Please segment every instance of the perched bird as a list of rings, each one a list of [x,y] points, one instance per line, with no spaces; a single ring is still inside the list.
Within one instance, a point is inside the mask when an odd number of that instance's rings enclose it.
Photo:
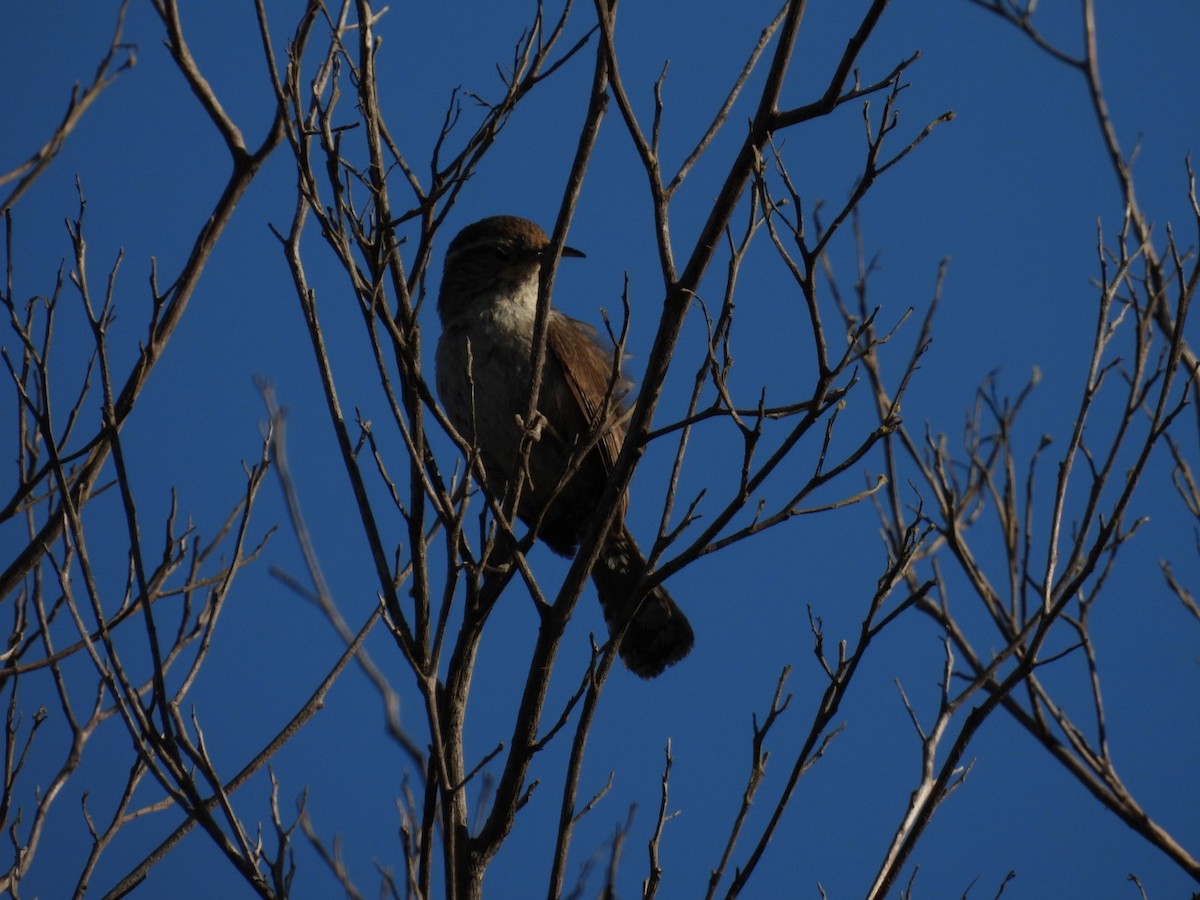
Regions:
[[[456,236],[447,250],[438,302],[442,331],[436,353],[437,389],[450,419],[464,439],[478,447],[491,493],[500,498],[514,477],[531,376],[533,334],[542,258],[549,248],[549,238],[537,224],[518,217],[496,216],[469,225]],[[538,404],[543,427],[530,452],[518,514],[556,554],[573,556],[604,491],[609,473],[625,439],[624,385],[612,386],[613,355],[597,342],[594,329],[553,309],[549,312],[546,353]],[[591,573],[610,632],[640,602],[618,649],[626,666],[642,678],[654,677],[686,655],[694,644],[693,631],[684,614],[660,585],[647,594],[634,592],[647,567],[646,560],[624,523],[626,496]],[[597,432],[600,437],[582,459],[577,471],[559,487],[573,452]],[[583,257],[581,252],[564,247],[563,257]]]

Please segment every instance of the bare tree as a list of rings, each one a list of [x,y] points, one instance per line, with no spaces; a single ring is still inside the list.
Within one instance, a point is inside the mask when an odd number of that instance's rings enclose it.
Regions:
[[[482,897],[490,863],[531,818],[530,798],[553,792],[553,819],[532,893],[615,896],[629,870],[633,815],[620,815],[607,849],[581,864],[575,836],[613,784],[590,793],[585,769],[622,632],[584,646],[567,631],[588,576],[646,455],[665,458],[645,588],[746,546],[792,521],[874,504],[884,546],[858,541],[876,589],[849,600],[859,625],[846,637],[828,635],[819,609],[807,613],[820,687],[793,697],[786,668],[748,735],[752,768],[723,824],[720,856],[693,862],[711,895],[739,896],[760,872],[803,777],[838,746],[846,701],[890,634],[914,621],[933,625],[941,643],[934,708],[899,688],[918,752],[907,795],[878,804],[894,824],[887,846],[863,851],[876,872],[868,896],[914,895],[913,853],[940,804],[965,781],[986,720],[1008,716],[1116,817],[1197,882],[1197,856],[1139,798],[1111,752],[1092,615],[1151,505],[1143,484],[1166,465],[1187,511],[1200,522],[1187,408],[1200,389],[1185,324],[1200,268],[1171,228],[1157,236],[1136,197],[1133,174],[1104,102],[1092,0],[1082,0],[1082,56],[1058,48],[1037,30],[1032,5],[974,0],[1082,76],[1124,203],[1122,228],[1099,233],[1090,359],[1070,422],[1026,453],[1019,417],[1037,378],[1009,399],[994,380],[981,386],[959,450],[941,430],[900,415],[934,334],[946,269],[930,273],[931,299],[898,311],[873,303],[863,201],[881,180],[892,179],[954,113],[902,127],[899,111],[918,53],[883,47],[890,63],[864,62],[888,0],[870,2],[816,92],[797,104],[786,90],[808,3],[788,0],[769,21],[678,166],[662,148],[672,129],[665,68],[652,86],[630,82],[614,0],[549,12],[540,1],[500,65],[498,87],[456,90],[431,142],[399,127],[379,70],[391,13],[364,0],[310,1],[293,24],[257,0],[258,41],[275,108],[249,141],[189,48],[177,0],[153,0],[171,58],[228,155],[229,176],[180,269],[161,283],[155,266],[144,339],[133,354],[113,349],[121,258],[101,285],[89,274],[85,190],[69,226],[70,260],[47,295],[17,295],[11,210],[48,166],[98,95],[135,61],[121,34],[127,3],[91,86],[73,95],[65,119],[32,157],[4,178],[8,276],[3,292],[17,477],[0,522],[21,544],[5,554],[1,597],[13,606],[1,680],[8,710],[1,819],[13,847],[0,883],[11,896],[52,853],[41,840],[47,821],[80,795],[91,848],[76,865],[76,897],[97,886],[112,898],[132,893],[196,826],[255,895],[290,897],[321,863],[349,897],[376,876],[381,897]],[[502,497],[488,493],[480,449],[455,430],[430,385],[430,271],[451,236],[446,223],[515,117],[548,83],[590,65],[590,77],[540,283],[528,415],[522,417],[524,459],[542,436],[536,409],[556,268],[605,128],[618,130],[634,149],[663,286],[652,299],[626,282],[620,318],[604,321],[615,349],[611,393],[625,380],[630,329],[654,330],[603,496],[566,571],[542,565],[534,529],[517,520],[521,478]],[[287,168],[295,190],[280,202],[271,248],[285,263],[356,520],[344,530],[372,562],[377,602],[368,609],[341,596],[306,517],[308,484],[292,468],[286,386],[260,382],[267,425],[229,515],[207,537],[175,510],[157,527],[144,516],[123,430],[169,344],[235,208],[268,161]],[[273,528],[258,522],[261,488],[273,469],[302,567],[272,569],[275,591],[315,603],[345,648],[328,667],[311,666],[311,691],[272,738],[237,765],[207,739],[222,710],[194,707],[190,694],[222,633],[217,624],[241,573],[261,555]],[[381,698],[386,729],[405,762],[395,859],[374,875],[347,866],[339,840],[309,815],[302,789],[319,789],[320,771],[298,786],[269,771],[267,796],[234,795],[288,750],[345,672],[357,667]],[[530,608],[539,624],[508,690],[515,699],[501,742],[480,754],[472,736],[483,651],[505,640],[494,615],[501,599]],[[787,136],[860,112],[866,135],[846,199],[830,210],[802,187]],[[786,325],[804,340],[792,380],[779,384],[736,353],[756,315],[743,276],[765,259],[785,275]],[[673,893],[660,856],[674,811],[690,802],[670,789],[678,746],[667,743],[641,887],[644,898]],[[115,800],[94,808],[79,769],[102,729],[126,735],[127,756],[104,765],[123,780]],[[55,345],[64,317],[86,324],[89,359],[65,393]],[[712,200],[698,229],[679,226],[678,195],[702,176]],[[353,359],[371,372],[365,392],[331,347],[356,311]],[[1092,701],[1081,713],[1043,673],[1072,666]],[[795,730],[781,782],[767,777],[767,761],[785,715]],[[147,850],[116,849],[136,819],[165,821]],[[1199,619],[1189,574],[1163,561],[1166,586]],[[31,756],[63,758],[47,785],[28,777]],[[94,886],[100,859],[120,856],[122,877]],[[367,653],[371,633],[386,632],[387,664]],[[1190,226],[1200,235],[1200,210],[1189,165]],[[54,697],[55,710],[30,707],[25,694]],[[51,749],[44,723],[64,722]],[[121,534],[120,565],[106,548]]]

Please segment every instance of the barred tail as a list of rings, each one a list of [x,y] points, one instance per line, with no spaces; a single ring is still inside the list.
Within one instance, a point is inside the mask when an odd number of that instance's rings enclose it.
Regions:
[[[640,603],[622,638],[619,653],[626,666],[641,678],[652,678],[687,655],[694,643],[693,631],[685,615],[661,585],[640,596],[634,596],[635,587],[647,569],[646,561],[631,535],[623,526],[617,525],[618,531],[609,537],[591,574],[596,585],[605,619],[611,634],[629,614],[632,605]]]

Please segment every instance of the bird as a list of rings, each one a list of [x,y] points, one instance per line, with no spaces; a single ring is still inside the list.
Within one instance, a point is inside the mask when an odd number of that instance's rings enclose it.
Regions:
[[[536,223],[520,217],[503,215],[483,219],[463,228],[447,247],[437,305],[442,330],[436,352],[436,387],[447,416],[464,441],[477,450],[486,474],[484,489],[500,499],[515,478],[532,374],[533,338],[542,259],[550,252],[550,239]],[[548,314],[546,353],[537,407],[539,432],[529,453],[517,515],[554,553],[573,557],[606,487],[608,477],[625,439],[627,411],[622,399],[630,386],[622,379],[614,383],[613,354],[597,340],[594,328],[551,307]],[[653,678],[685,657],[694,645],[694,632],[685,614],[662,586],[638,589],[649,564],[624,521],[629,501],[626,493],[591,572],[610,635],[634,611],[617,650],[626,667],[641,678]],[[575,452],[591,439],[593,443],[565,483],[563,477]],[[582,252],[564,246],[562,257],[584,257]]]

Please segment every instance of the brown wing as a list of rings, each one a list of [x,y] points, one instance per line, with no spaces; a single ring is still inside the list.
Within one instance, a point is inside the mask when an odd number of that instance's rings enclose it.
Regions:
[[[612,355],[598,343],[590,326],[554,311],[549,319],[546,367],[540,402],[548,421],[562,425],[563,438],[572,443],[586,439],[597,426],[603,429],[597,444],[585,461],[580,476],[597,480],[600,492],[626,437],[626,411],[622,400],[630,385],[623,378],[610,390],[613,374]]]

